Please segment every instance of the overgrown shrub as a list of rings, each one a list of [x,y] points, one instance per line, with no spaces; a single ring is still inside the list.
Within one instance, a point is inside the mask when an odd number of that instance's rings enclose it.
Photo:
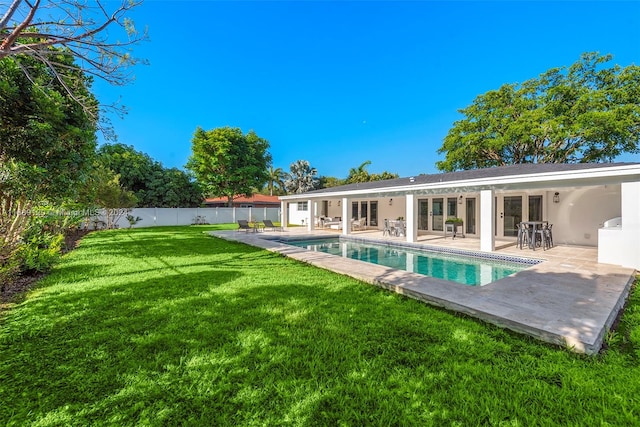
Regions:
[[[21,270],[28,273],[37,272],[43,272],[47,271],[58,261],[61,256],[64,243],[64,234],[55,234],[43,233],[33,237],[30,241],[26,242],[19,250],[18,255],[21,265]]]
[[[40,211],[35,211],[31,219],[30,225],[23,235],[21,244],[16,254],[17,259],[20,265],[20,271],[25,273],[40,272],[48,271],[61,257],[65,241],[65,234],[71,229],[75,228],[82,219],[80,215],[70,215],[70,211],[51,206],[42,206]]]
[[[7,289],[7,288],[19,274],[21,269],[21,263],[17,256],[13,256],[0,260],[0,294],[3,294]]]

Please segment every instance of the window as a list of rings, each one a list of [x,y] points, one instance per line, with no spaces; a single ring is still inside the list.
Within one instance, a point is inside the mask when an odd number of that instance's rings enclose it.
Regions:
[[[457,215],[457,198],[448,198],[447,201],[447,213],[448,217],[456,217]]]
[[[302,202],[298,202],[297,205],[297,210],[300,211],[308,211],[308,202],[306,201]]]
[[[529,221],[542,221],[542,198],[541,194],[536,196],[529,196],[529,216],[528,214]]]

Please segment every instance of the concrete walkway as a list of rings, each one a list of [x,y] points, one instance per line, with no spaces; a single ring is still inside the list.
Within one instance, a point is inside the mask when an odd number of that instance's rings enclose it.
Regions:
[[[294,247],[268,239],[278,236],[287,238],[338,234],[324,231],[308,232],[301,228],[293,228],[283,232],[252,233],[232,231],[210,232],[214,236],[229,240],[238,241],[279,253],[315,266],[359,279],[425,302],[469,315],[496,325],[535,337],[546,342],[562,345],[580,353],[595,354],[600,350],[604,338],[626,300],[636,272],[631,269],[597,263],[597,248],[558,246],[546,251],[521,250],[505,241],[498,253],[540,259],[542,262],[506,278],[481,287],[468,286],[395,269]],[[430,246],[445,246],[478,251],[480,242],[476,239],[441,239],[437,236],[419,238],[420,243]],[[381,240],[381,231],[352,234],[360,239]]]

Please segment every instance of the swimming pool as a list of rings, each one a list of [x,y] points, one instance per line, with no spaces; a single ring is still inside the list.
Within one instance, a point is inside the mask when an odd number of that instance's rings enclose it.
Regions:
[[[334,237],[328,238],[301,240],[280,240],[281,243],[311,250],[385,266],[472,286],[482,286],[506,277],[530,267],[532,263],[527,263],[475,257],[395,246],[351,241]]]

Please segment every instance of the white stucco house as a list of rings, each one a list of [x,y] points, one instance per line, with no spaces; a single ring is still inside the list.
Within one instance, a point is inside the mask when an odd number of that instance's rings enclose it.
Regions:
[[[280,197],[283,225],[291,224],[304,225],[310,231],[325,223],[325,218],[344,234],[351,234],[352,219],[365,220],[368,229],[382,229],[385,219],[403,218],[406,222],[406,241],[415,242],[420,234],[442,233],[445,220],[449,217],[462,218],[465,237],[479,239],[481,251],[491,252],[496,250],[496,240],[516,240],[517,224],[522,221],[547,221],[553,224],[554,244],[567,245],[593,246],[598,248],[598,262],[619,265],[640,270],[640,163],[589,163],[584,164],[525,164],[465,171],[424,175],[389,180],[347,185]]]

